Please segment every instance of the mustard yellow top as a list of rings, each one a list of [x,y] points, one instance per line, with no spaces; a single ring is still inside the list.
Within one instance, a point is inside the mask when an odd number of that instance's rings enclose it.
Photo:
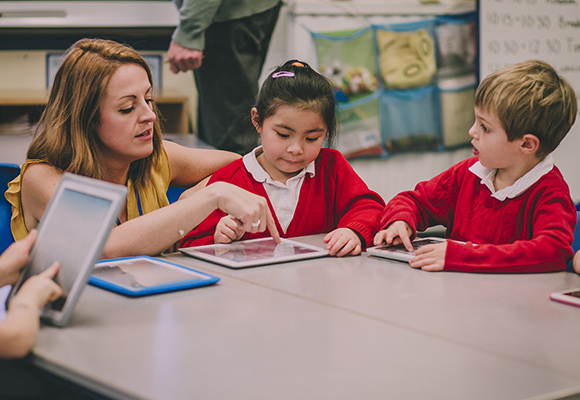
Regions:
[[[170,204],[169,203],[166,193],[170,184],[171,176],[171,171],[167,154],[162,146],[159,163],[152,165],[151,182],[146,187],[139,191],[139,198],[142,212],[145,214]],[[5,197],[12,206],[11,230],[15,240],[20,240],[28,235],[28,231],[26,227],[23,215],[21,196],[21,178],[30,164],[47,163],[46,161],[37,159],[29,159],[22,165],[20,175],[18,176],[8,184],[8,189],[5,193]],[[127,204],[127,218],[128,220],[138,217],[140,214],[138,202],[133,183],[129,180],[127,184],[128,189]]]

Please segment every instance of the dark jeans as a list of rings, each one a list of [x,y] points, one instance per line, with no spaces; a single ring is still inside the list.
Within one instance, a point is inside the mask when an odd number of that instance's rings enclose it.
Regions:
[[[258,91],[258,83],[272,34],[277,21],[281,3],[270,10],[245,18],[212,24],[206,31],[204,57],[201,68],[194,71],[195,79],[199,96],[198,115],[198,131],[200,139],[216,148],[244,154],[252,150],[259,142],[259,138],[250,121],[250,111],[255,102]]]

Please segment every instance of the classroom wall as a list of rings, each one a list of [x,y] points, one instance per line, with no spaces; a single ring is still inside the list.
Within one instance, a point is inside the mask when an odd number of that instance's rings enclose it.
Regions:
[[[63,49],[45,51],[43,50],[21,51],[0,51],[0,91],[5,90],[40,90],[46,88],[46,57],[47,53],[54,53],[63,52]],[[197,94],[192,72],[175,74],[170,71],[168,64],[162,63],[162,88],[170,89],[174,89],[189,97],[188,107],[191,119],[195,121],[197,114]],[[166,58],[166,52],[143,52],[143,54],[161,54],[164,60]]]

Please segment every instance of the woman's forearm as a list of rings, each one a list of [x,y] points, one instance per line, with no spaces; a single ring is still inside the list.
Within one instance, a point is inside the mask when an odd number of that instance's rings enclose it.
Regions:
[[[217,207],[217,194],[215,190],[204,188],[192,194],[191,196],[162,208],[126,222],[114,228],[109,236],[102,254],[102,258],[113,258],[138,255],[156,255],[164,251],[181,239],[183,235],[193,229]]]

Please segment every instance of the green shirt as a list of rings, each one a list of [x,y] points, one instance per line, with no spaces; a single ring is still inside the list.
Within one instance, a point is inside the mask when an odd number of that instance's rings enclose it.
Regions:
[[[205,31],[213,22],[220,22],[238,19],[261,13],[270,9],[277,5],[282,0],[173,0],[179,12],[179,24],[173,34],[172,38],[175,42],[183,47],[193,50],[204,50],[205,40]]]

